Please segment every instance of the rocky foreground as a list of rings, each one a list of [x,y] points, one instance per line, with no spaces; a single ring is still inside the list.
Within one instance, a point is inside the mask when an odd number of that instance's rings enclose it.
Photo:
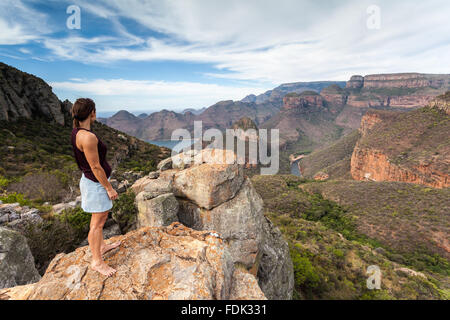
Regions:
[[[26,281],[10,282],[10,285],[27,284],[0,290],[1,299],[157,299],[291,299],[294,285],[293,267],[288,246],[278,229],[264,216],[262,200],[248,178],[244,176],[242,166],[236,164],[234,152],[206,148],[199,153],[190,152],[167,159],[158,165],[158,170],[136,181],[131,188],[136,194],[137,216],[115,216],[122,230],[132,230],[125,234],[111,238],[108,242],[120,240],[123,245],[105,255],[106,262],[118,271],[113,277],[107,278],[88,268],[92,257],[88,246],[81,247],[70,253],[57,255],[50,264],[41,280],[35,283],[40,277],[32,277]],[[227,157],[233,158],[235,163],[225,164]]]
[[[116,276],[108,278],[89,268],[91,254],[88,247],[82,247],[71,253],[57,255],[51,263],[42,279],[38,283],[1,290],[0,295],[1,299],[28,300],[54,300],[67,299],[71,300],[86,299],[118,300],[137,299],[143,300],[152,299],[266,299],[258,285],[255,278],[241,269],[235,268],[228,249],[220,238],[208,231],[196,231],[176,222],[167,227],[145,227],[122,236],[115,237],[108,241],[122,241],[121,246],[105,255],[106,262],[117,270]]]

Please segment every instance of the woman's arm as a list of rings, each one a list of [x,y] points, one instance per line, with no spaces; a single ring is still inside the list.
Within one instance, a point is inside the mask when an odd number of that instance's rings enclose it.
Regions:
[[[107,178],[104,170],[100,163],[99,159],[98,150],[98,140],[96,136],[92,134],[87,134],[81,142],[85,156],[90,166],[93,173],[99,182],[106,189],[111,200],[115,200],[118,196],[117,192],[113,188]]]

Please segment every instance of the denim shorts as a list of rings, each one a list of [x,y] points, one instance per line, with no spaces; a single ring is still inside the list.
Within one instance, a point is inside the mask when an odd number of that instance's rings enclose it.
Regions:
[[[80,181],[81,203],[81,207],[85,212],[92,213],[99,213],[109,211],[113,206],[112,200],[109,197],[106,190],[99,182],[95,182],[87,178],[83,173]],[[110,180],[110,178],[107,179]]]

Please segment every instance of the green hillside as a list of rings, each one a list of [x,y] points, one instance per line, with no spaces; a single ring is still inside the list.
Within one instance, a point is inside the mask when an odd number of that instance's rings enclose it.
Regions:
[[[0,121],[0,138],[2,142],[0,149],[0,188],[7,192],[15,192],[23,194],[28,198],[41,203],[47,201],[54,203],[66,200],[73,197],[78,187],[79,179],[81,175],[73,157],[73,153],[70,138],[72,128],[68,120],[64,126],[42,119],[21,119],[15,122]],[[119,175],[127,170],[142,171],[146,173],[156,169],[157,162],[169,155],[170,150],[149,144],[100,123],[96,122],[92,129],[108,147],[108,160],[115,170],[115,174]]]
[[[361,232],[360,227],[361,219],[357,219],[355,210],[335,201],[327,194],[322,196],[319,192],[322,186],[331,186],[331,182],[310,182],[291,175],[279,176],[254,176],[251,181],[264,201],[265,214],[279,227],[289,244],[295,272],[295,298],[300,299],[448,299],[450,285],[448,260],[438,255],[416,255],[397,250]],[[366,286],[367,277],[366,270],[369,265],[376,265],[380,267],[382,274],[381,290],[368,290]],[[376,211],[375,201],[365,203],[360,191],[355,197],[359,199],[355,207],[362,207],[371,210],[365,217]],[[377,200],[393,206],[400,200],[397,196],[398,192],[393,197],[386,194],[384,198]],[[444,195],[437,191],[430,192],[430,200],[439,203]],[[387,220],[377,220],[380,226],[393,223],[389,220],[392,216],[383,212]],[[404,268],[423,272],[415,276],[406,274]],[[337,198],[343,190],[337,189]],[[312,191],[313,187],[318,187],[317,193]],[[435,224],[443,223],[441,217]],[[336,186],[343,182],[332,182]],[[414,223],[411,228],[418,228]],[[411,197],[418,196],[413,192]],[[412,209],[416,204],[410,204]],[[419,258],[429,260],[423,261]]]

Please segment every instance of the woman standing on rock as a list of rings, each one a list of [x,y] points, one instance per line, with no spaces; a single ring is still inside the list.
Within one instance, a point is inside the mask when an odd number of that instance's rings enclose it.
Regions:
[[[106,159],[107,148],[97,136],[91,130],[91,126],[96,119],[96,114],[95,103],[91,99],[81,98],[76,101],[72,107],[73,127],[71,138],[75,159],[82,174],[80,182],[81,200],[81,207],[85,212],[92,213],[88,238],[89,245],[92,253],[92,259],[91,268],[106,276],[111,276],[117,271],[109,266],[102,260],[102,254],[119,246],[120,242],[108,245],[103,241],[103,227],[108,217],[108,212],[113,206],[112,201],[118,197],[117,193],[110,184],[109,180],[111,173],[111,168]]]

